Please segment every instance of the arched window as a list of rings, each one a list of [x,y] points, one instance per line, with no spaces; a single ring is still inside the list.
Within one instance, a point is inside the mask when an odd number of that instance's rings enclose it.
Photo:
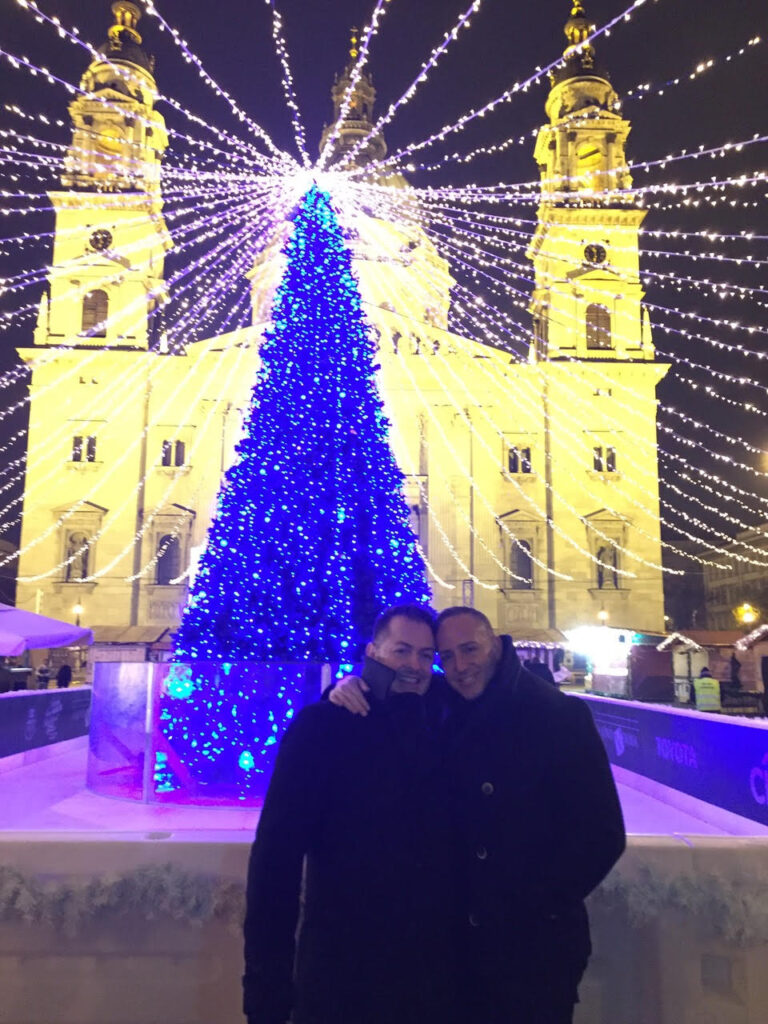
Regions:
[[[598,589],[618,589],[618,575],[617,571],[618,559],[618,550],[612,545],[604,545],[597,550],[597,558],[600,564],[596,564],[597,584]]]
[[[533,586],[533,575],[532,546],[530,542],[525,540],[521,540],[513,546],[510,569],[520,579],[512,578],[512,590],[530,590]]]
[[[160,585],[168,585],[180,576],[181,553],[180,539],[169,534],[162,536],[159,540],[157,548],[158,559],[156,565],[156,582]]]
[[[81,333],[93,337],[106,337],[106,323],[108,316],[108,293],[102,289],[97,289],[86,294],[83,300]]]
[[[86,533],[77,531],[68,534],[66,549],[65,582],[73,582],[87,578],[88,574],[89,548],[89,538]]]
[[[611,335],[611,316],[607,307],[599,304],[591,304],[587,307],[586,316],[586,336],[588,349],[610,349],[612,344]]]

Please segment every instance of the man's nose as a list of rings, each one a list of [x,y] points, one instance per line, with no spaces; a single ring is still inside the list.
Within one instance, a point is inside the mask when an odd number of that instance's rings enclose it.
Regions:
[[[459,674],[464,671],[468,664],[468,659],[458,652],[455,656],[455,664],[456,670]]]

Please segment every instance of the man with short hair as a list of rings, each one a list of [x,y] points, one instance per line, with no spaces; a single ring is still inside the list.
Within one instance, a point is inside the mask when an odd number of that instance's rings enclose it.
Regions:
[[[464,700],[453,708],[446,721],[449,779],[463,841],[467,889],[466,943],[470,990],[478,999],[471,1019],[479,1024],[570,1024],[579,984],[591,951],[587,916],[583,901],[616,863],[626,845],[623,818],[606,753],[585,703],[565,695],[521,667],[510,637],[496,637],[488,619],[473,609],[453,608],[443,612],[437,619],[437,651],[451,692]]]
[[[584,898],[600,883],[624,850],[625,836],[622,815],[608,760],[586,704],[531,674],[521,665],[510,637],[496,636],[487,617],[473,608],[455,607],[443,611],[437,618],[437,649],[445,677],[434,678],[428,700],[439,703],[446,789],[454,818],[460,857],[462,886],[458,894],[464,925],[460,953],[465,991],[464,1024],[571,1024],[579,984],[591,951]],[[350,707],[353,690],[357,707],[362,696],[359,683],[344,682],[331,698]]]
[[[387,699],[370,701],[370,714],[358,718],[324,700],[301,710],[283,739],[250,857],[245,928],[244,1013],[251,1024],[316,1024],[462,1024],[453,988],[458,927],[450,895],[455,889],[447,813],[434,736],[422,696],[430,685],[434,655],[433,614],[422,606],[398,606],[378,618],[366,653],[395,672]],[[305,900],[298,930],[302,867],[305,861]]]

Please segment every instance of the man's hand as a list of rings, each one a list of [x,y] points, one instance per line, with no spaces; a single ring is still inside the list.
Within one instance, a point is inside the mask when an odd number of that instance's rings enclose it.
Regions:
[[[366,716],[370,709],[370,705],[364,694],[371,688],[358,676],[347,676],[335,684],[329,695],[329,700],[336,705],[344,708],[354,714]]]

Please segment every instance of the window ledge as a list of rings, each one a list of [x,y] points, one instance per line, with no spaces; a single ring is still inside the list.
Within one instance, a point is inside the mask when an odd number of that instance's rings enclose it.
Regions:
[[[600,480],[606,483],[623,479],[623,473],[616,471],[611,472],[605,471],[599,471],[592,469],[588,469],[587,473],[590,478],[594,480]]]
[[[79,461],[67,460],[66,467],[72,470],[87,471],[93,471],[100,469],[104,466],[104,462],[100,460],[90,461]]]
[[[188,474],[192,468],[190,464],[186,464],[181,466],[173,466],[169,467],[165,466],[156,466],[155,469],[162,475],[169,477],[176,477]]]
[[[531,482],[538,481],[539,477],[536,472],[526,473],[519,472],[515,473],[506,470],[502,470],[502,476],[506,479],[519,483]]]
[[[64,592],[70,593],[76,589],[80,592],[87,594],[91,594],[98,585],[98,581],[68,580],[60,579],[53,582],[52,589],[55,593],[59,594]]]
[[[601,588],[593,587],[588,590],[592,598],[599,598],[608,595],[616,595],[620,598],[626,600],[631,591],[628,587],[620,585],[618,588],[610,586]]]

